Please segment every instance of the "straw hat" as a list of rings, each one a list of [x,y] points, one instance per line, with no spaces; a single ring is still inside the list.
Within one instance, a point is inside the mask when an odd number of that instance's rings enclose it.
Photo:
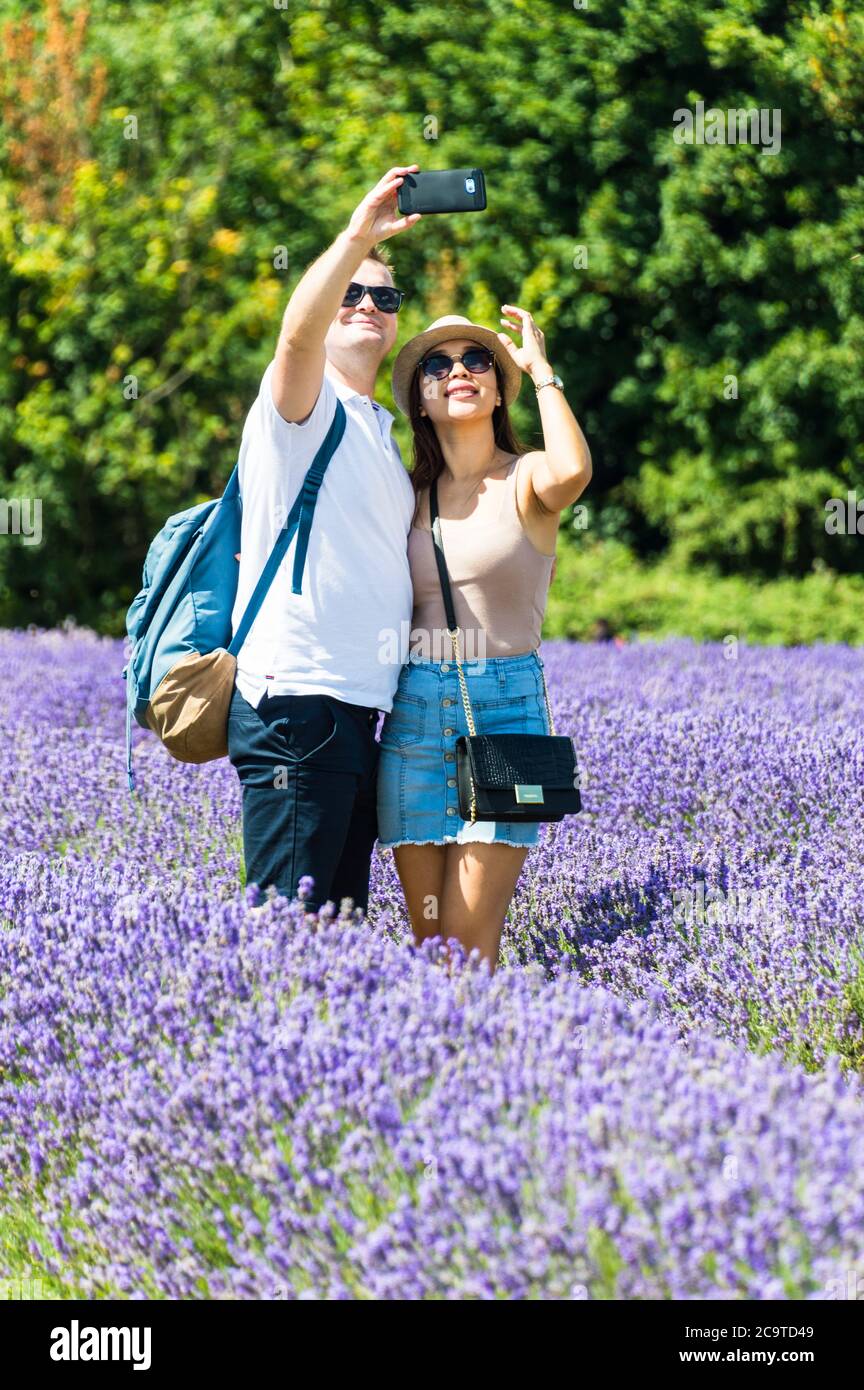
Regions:
[[[416,335],[405,344],[395,359],[392,375],[392,390],[395,403],[404,415],[409,416],[410,385],[415,369],[431,348],[448,339],[469,339],[492,350],[503,377],[503,399],[508,406],[515,400],[521,387],[522,369],[515,363],[495,332],[472,322],[463,316],[451,315],[437,319],[424,331]]]

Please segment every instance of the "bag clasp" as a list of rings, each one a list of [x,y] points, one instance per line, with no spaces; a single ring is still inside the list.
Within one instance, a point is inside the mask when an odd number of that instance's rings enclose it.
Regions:
[[[514,788],[516,800],[518,804],[536,804],[544,802],[543,787],[537,784],[515,784]]]

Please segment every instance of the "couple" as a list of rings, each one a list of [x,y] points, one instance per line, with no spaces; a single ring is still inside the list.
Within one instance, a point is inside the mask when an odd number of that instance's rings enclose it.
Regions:
[[[394,344],[401,298],[379,244],[415,225],[421,215],[399,216],[395,194],[415,165],[390,169],[357,207],[347,227],[302,277],[287,306],[275,354],[244,427],[238,467],[243,508],[239,582],[233,621],[235,628],[340,400],[347,423],[318,495],[302,595],[290,592],[290,560],[284,561],[239,656],[228,730],[229,755],[242,783],[246,880],[295,897],[301,877],[314,879],[309,908],[347,897],[366,910],[373,844],[392,847],[415,937],[454,937],[495,966],[505,914],[539,825],[462,821],[457,804],[455,744],[467,730],[436,566],[429,516],[429,486],[436,478],[443,544],[454,593],[464,671],[479,733],[548,733],[542,664],[537,653],[561,511],[579,497],[592,475],[588,446],[545,355],[543,335],[525,310],[503,304],[501,322],[521,335],[521,344],[455,315],[439,321],[404,345],[393,367],[393,399],[413,425],[414,468],[406,473],[391,431],[393,417],[373,400],[377,369]],[[525,373],[535,383],[545,450],[524,452],[507,417]],[[410,650],[393,653],[410,629]],[[386,712],[379,745],[375,735],[380,711]]]

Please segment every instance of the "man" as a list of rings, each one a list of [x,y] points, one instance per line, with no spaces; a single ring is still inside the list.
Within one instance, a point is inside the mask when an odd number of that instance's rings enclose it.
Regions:
[[[406,543],[414,507],[413,490],[391,436],[392,416],[372,400],[378,367],[395,342],[401,297],[377,244],[415,224],[420,215],[398,217],[395,191],[415,165],[390,169],[354,211],[347,227],[302,277],[286,308],[275,356],[265,372],[258,397],[245,422],[238,464],[243,511],[238,588],[232,623],[235,630],[310,465],[333,420],[338,398],[346,411],[346,430],[325,474],[317,500],[301,594],[291,590],[293,541],[238,656],[236,685],[229,713],[228,752],[243,787],[243,833],[247,881],[296,897],[300,878],[313,878],[308,908],[349,897],[366,911],[372,848],[376,837],[377,713],[391,709],[400,665],[386,659],[381,630],[401,632],[413,609]]]

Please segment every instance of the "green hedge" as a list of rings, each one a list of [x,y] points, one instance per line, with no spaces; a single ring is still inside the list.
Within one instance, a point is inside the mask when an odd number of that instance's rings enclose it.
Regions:
[[[615,633],[630,637],[690,636],[697,640],[720,641],[730,635],[747,642],[792,645],[819,642],[859,644],[864,640],[864,578],[821,569],[801,579],[786,578],[759,584],[738,576],[724,576],[706,569],[676,567],[667,557],[653,564],[640,561],[627,546],[613,540],[562,541],[543,632],[546,637],[591,638],[599,619],[607,620]]]

